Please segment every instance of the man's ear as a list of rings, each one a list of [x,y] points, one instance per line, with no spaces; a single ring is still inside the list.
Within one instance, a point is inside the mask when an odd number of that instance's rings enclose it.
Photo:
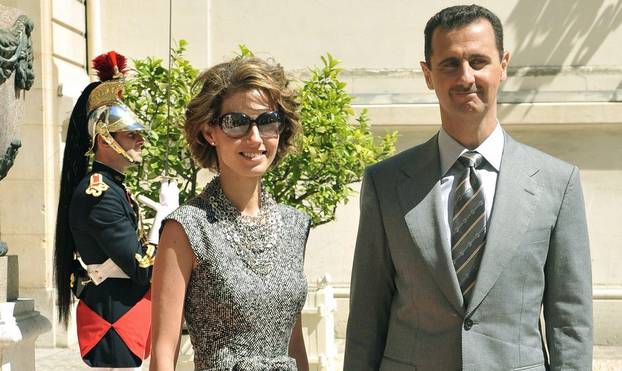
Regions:
[[[502,72],[501,79],[503,81],[507,79],[507,72],[511,55],[509,51],[504,51],[501,61]]]
[[[428,65],[425,61],[420,61],[420,65],[423,72],[428,89],[432,90],[435,88],[434,87],[431,76],[431,71]]]
[[[109,144],[103,139],[102,135],[98,134],[96,137],[96,140],[97,146],[101,148],[101,146],[109,146]]]

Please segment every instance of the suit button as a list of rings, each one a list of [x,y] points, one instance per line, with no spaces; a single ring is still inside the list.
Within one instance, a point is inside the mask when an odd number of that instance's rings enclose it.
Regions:
[[[472,327],[473,325],[473,321],[469,318],[467,318],[464,322],[464,329],[465,331],[469,331]]]

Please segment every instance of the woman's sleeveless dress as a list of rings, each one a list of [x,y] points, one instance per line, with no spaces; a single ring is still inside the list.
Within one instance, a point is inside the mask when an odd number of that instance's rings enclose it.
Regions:
[[[223,194],[219,181],[215,178],[200,195],[192,199],[168,216],[167,220],[175,220],[181,224],[187,235],[198,264],[191,274],[185,298],[184,314],[194,351],[195,370],[226,371],[292,371],[297,369],[294,359],[288,357],[288,345],[292,328],[306,300],[307,286],[303,270],[304,251],[310,225],[308,216],[292,207],[276,204],[268,194],[262,192],[260,214],[255,217],[242,216]]]

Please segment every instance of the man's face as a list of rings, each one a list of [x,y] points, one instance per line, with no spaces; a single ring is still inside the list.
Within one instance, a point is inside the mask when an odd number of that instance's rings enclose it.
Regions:
[[[439,28],[434,30],[431,41],[432,53],[429,66],[424,62],[420,62],[429,89],[434,89],[439,101],[441,112],[445,117],[458,119],[471,117],[475,115],[483,116],[491,109],[495,109],[497,92],[500,84],[507,76],[506,72],[509,59],[509,53],[505,51],[501,60],[496,46],[494,30],[488,20],[482,19],[456,29],[446,30]]]
[[[141,162],[142,160],[141,150],[144,143],[144,140],[140,132],[141,131],[125,131],[121,132],[114,133],[114,138],[117,142],[127,153],[135,162]]]

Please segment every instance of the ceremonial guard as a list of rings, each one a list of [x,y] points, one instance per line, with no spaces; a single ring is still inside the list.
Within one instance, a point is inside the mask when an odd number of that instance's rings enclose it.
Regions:
[[[150,342],[151,295],[150,290],[151,270],[156,252],[157,232],[149,242],[143,230],[138,205],[124,185],[125,173],[129,166],[141,161],[141,149],[144,142],[142,134],[147,129],[121,100],[126,62],[125,57],[112,51],[96,58],[93,63],[100,80],[87,86],[78,100],[71,115],[64,154],[55,241],[55,274],[59,320],[67,326],[73,301],[71,290],[79,300],[76,311],[76,321],[81,358],[91,367],[119,369],[140,369],[141,362],[149,356]],[[89,157],[94,160],[89,172]]]

